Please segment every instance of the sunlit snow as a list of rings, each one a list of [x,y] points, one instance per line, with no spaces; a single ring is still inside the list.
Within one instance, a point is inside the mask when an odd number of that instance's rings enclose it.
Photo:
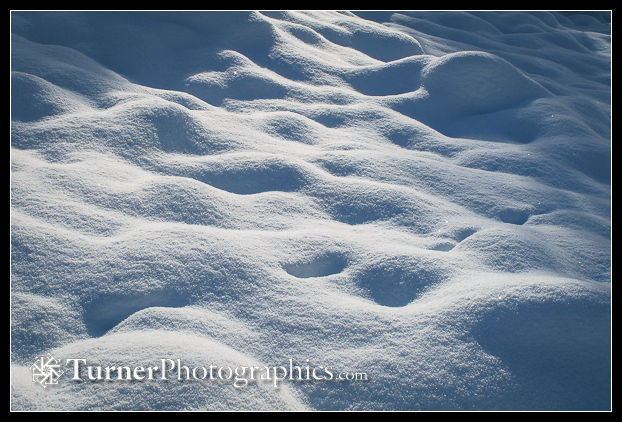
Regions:
[[[361,410],[610,409],[611,173],[611,13],[524,12],[269,12],[11,12],[11,397],[13,410]],[[291,359],[369,375],[367,382],[286,381],[278,388],[260,383],[239,389],[222,382],[73,382],[67,378],[46,389],[33,382],[30,366],[45,354],[107,364],[148,364],[169,357],[201,365],[280,365]]]

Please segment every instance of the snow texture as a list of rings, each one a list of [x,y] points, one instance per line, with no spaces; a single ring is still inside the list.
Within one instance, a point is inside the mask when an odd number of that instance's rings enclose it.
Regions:
[[[166,409],[337,410],[610,409],[611,169],[611,13],[485,12],[271,12],[12,12],[11,19],[11,389],[12,409]],[[261,385],[238,389],[218,383],[65,383],[45,390],[31,381],[30,364],[46,352],[60,358],[82,356],[97,362],[149,362],[172,355],[199,364],[276,365],[292,358],[369,374],[368,382],[287,382],[279,389]]]

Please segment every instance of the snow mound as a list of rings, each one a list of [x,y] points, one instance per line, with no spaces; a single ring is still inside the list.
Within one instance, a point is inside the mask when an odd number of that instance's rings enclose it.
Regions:
[[[221,409],[286,410],[606,409],[610,408],[611,186],[611,26],[609,13],[297,12],[13,12],[11,16],[11,348],[13,409],[217,410]],[[366,382],[284,382],[279,390],[265,384],[245,387],[199,382],[73,383],[67,380],[48,390],[32,383],[29,365],[47,352],[58,358],[79,357],[107,365],[148,364],[170,355],[193,364],[248,365],[284,364],[291,359],[369,374]]]
[[[212,382],[191,381],[201,385],[189,386],[178,380],[175,371],[167,375],[167,379],[159,383],[152,383],[147,390],[138,383],[90,382],[78,383],[42,393],[32,389],[31,376],[27,368],[12,366],[12,377],[14,381],[13,400],[24,409],[35,410],[42,407],[52,410],[67,409],[66,401],[71,403],[71,410],[95,410],[103,408],[114,410],[132,409],[137,410],[157,409],[162,410],[226,410],[233,404],[241,410],[268,410],[272,409],[305,410],[306,406],[286,386],[278,389],[263,383],[249,384],[242,393],[232,385],[224,385]],[[190,368],[208,363],[221,367],[231,367],[262,364],[220,343],[204,338],[193,338],[190,342],[187,334],[144,329],[136,332],[128,332],[77,342],[53,352],[55,356],[70,358],[77,356],[91,356],[89,363],[103,363],[107,366],[121,366],[127,363],[127,357],[132,356],[136,365],[147,367],[160,361],[163,356],[184,356],[182,364]],[[171,367],[170,361],[166,361],[166,368]],[[180,409],[180,402],[185,405]]]

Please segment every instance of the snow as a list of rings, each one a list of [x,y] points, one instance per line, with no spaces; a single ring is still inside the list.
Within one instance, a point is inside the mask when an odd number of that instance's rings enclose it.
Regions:
[[[487,12],[271,12],[11,12],[11,405],[13,410],[488,410],[605,410],[610,408],[611,200],[611,13]],[[167,356],[198,364],[257,365],[283,364],[290,358],[370,375],[367,382],[284,382],[280,389],[258,383],[241,389],[217,382],[63,382],[45,389],[31,381],[30,364],[47,352],[58,358],[83,357],[102,364],[149,364]]]

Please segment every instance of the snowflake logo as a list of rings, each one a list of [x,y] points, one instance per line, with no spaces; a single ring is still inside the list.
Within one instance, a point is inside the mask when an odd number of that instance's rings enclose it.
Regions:
[[[57,385],[60,378],[64,373],[61,369],[60,362],[51,355],[49,354],[45,356],[38,357],[37,360],[30,368],[32,372],[32,381],[40,384],[44,389],[49,385]]]

